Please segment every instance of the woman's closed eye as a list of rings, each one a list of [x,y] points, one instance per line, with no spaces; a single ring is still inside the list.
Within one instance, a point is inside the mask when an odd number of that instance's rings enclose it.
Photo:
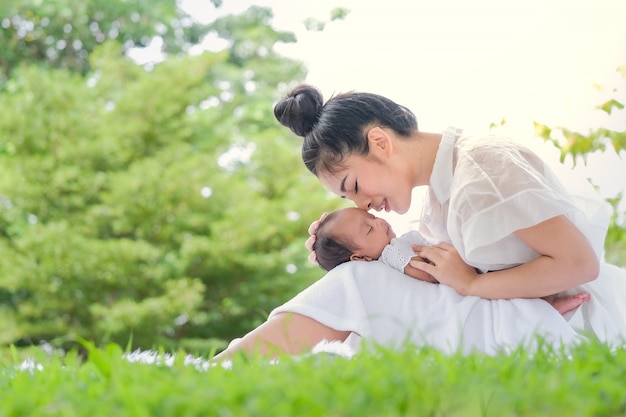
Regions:
[[[355,181],[354,192],[356,195],[358,192],[358,182]]]

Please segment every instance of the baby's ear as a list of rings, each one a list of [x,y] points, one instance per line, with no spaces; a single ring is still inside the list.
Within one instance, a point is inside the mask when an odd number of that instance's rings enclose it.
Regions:
[[[353,261],[366,261],[368,262],[373,260],[373,258],[369,256],[365,255],[352,254],[350,257],[350,260]]]

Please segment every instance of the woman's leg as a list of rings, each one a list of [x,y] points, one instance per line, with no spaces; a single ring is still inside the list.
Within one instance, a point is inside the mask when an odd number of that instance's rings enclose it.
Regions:
[[[277,356],[284,353],[289,354],[298,354],[309,350],[323,340],[342,342],[350,335],[351,331],[342,331],[336,330],[308,317],[295,313],[279,313],[240,339],[231,343],[227,349],[214,357],[211,361],[217,361],[229,358],[237,351],[243,351],[249,353],[255,353],[266,356]]]

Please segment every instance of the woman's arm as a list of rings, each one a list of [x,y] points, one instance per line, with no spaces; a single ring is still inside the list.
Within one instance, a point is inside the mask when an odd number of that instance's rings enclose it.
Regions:
[[[564,216],[558,216],[528,228],[519,230],[515,233],[523,242],[541,256],[514,268],[477,275],[473,269],[464,263],[454,248],[448,244],[442,244],[431,247],[421,247],[419,255],[429,260],[432,264],[411,261],[411,265],[430,274],[442,283],[450,285],[463,295],[475,295],[490,299],[542,297],[575,287],[596,278],[599,273],[599,262],[590,244],[581,232]]]
[[[268,356],[278,356],[282,354],[298,354],[311,349],[318,343],[324,340],[344,342],[351,332],[335,330],[311,318],[295,313],[279,313],[268,320],[242,338],[224,351],[212,358],[213,361],[223,360],[232,356],[235,352],[240,351]]]

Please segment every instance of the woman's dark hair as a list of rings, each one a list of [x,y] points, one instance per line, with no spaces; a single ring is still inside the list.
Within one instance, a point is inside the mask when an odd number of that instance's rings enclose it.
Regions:
[[[369,149],[366,133],[369,129],[377,126],[391,129],[401,136],[407,137],[417,130],[417,122],[413,113],[405,107],[379,95],[368,93],[350,92],[333,96],[324,105],[322,93],[313,86],[302,84],[297,86],[274,106],[274,115],[280,123],[289,128],[297,135],[303,137],[302,158],[307,168],[316,176],[321,171],[332,172],[341,166],[343,159],[351,154],[368,155]]]
[[[355,251],[350,246],[351,242],[347,242],[346,239],[333,232],[333,220],[337,215],[337,210],[328,214],[320,223],[316,232],[316,239],[313,245],[313,249],[316,253],[317,261],[322,269],[329,271],[338,265],[350,261],[351,256]]]

